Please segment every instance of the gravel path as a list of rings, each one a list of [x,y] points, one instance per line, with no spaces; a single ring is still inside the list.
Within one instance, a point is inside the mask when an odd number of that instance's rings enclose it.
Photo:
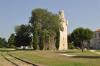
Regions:
[[[72,56],[76,56],[78,55],[74,55],[64,54],[59,54],[62,55],[72,57]]]
[[[27,63],[17,59],[7,54],[5,56],[9,61],[14,63],[15,64],[17,65],[15,66],[34,66],[32,65]]]
[[[0,55],[0,66],[15,66],[15,65],[8,61],[3,57]]]

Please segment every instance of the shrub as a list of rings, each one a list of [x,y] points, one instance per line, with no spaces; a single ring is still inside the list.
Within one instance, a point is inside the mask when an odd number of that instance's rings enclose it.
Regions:
[[[73,43],[69,43],[68,46],[69,49],[75,49],[75,47]]]

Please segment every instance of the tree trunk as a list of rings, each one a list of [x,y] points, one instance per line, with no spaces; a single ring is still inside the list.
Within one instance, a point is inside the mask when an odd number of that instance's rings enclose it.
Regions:
[[[81,42],[81,47],[82,53],[84,50],[84,45],[82,40]]]
[[[53,36],[51,38],[51,50],[56,50],[55,44],[55,40]]]
[[[26,46],[23,46],[23,50],[27,49],[26,48]]]

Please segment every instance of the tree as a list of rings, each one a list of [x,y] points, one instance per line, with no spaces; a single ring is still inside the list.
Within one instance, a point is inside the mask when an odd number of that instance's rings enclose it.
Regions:
[[[84,47],[84,43],[83,42],[87,40],[90,40],[92,38],[93,34],[93,32],[89,29],[85,28],[87,29],[83,28],[79,27],[81,28],[77,28],[72,32],[71,36],[74,43],[76,43],[74,42],[80,43],[82,51],[83,52]]]
[[[17,26],[15,29],[16,34],[15,35],[15,44],[16,42],[15,46],[18,47],[23,46],[23,49],[25,49],[25,46],[29,46],[31,41],[30,30],[30,26],[28,25],[19,25],[21,26]]]
[[[37,8],[39,9],[36,9],[32,11],[32,15],[30,19],[29,23],[31,23],[31,25],[33,32],[32,30],[33,36],[33,43],[35,39],[36,41],[37,39],[40,41],[35,42],[35,46],[39,46],[40,49],[44,49],[42,48],[49,49],[53,49],[55,46],[55,41],[57,40],[54,38],[60,34],[57,34],[57,31],[60,30],[61,26],[59,18],[60,17],[56,14],[54,14],[45,9]],[[33,34],[35,34],[39,35],[37,36]],[[33,44],[34,46],[34,43]]]
[[[71,49],[75,49],[75,47],[72,39],[71,34],[68,34],[68,48]]]
[[[1,38],[0,36],[0,48],[7,48],[8,46],[8,44],[6,40],[4,39],[6,38]]]
[[[86,34],[85,39],[86,37],[85,41],[89,44],[87,45],[88,47],[87,46],[88,50],[90,46],[89,47],[90,41],[90,40],[93,36],[94,32],[93,34],[93,30],[92,32],[91,30],[87,28],[86,30],[85,28],[85,36]]]
[[[59,40],[60,36],[60,32],[58,30],[56,33],[56,48],[59,49],[59,42],[60,38]]]
[[[15,46],[15,35],[13,34],[11,34],[8,40],[8,45],[10,48],[14,48]]]
[[[35,51],[37,49],[38,39],[38,35],[37,31],[34,31],[33,36],[34,36],[33,39],[33,47]]]

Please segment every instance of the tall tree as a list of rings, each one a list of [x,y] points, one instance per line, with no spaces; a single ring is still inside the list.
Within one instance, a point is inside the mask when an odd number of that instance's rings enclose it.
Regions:
[[[1,38],[0,36],[0,48],[7,48],[8,46],[8,44],[6,40],[4,39],[6,38]]]
[[[16,32],[15,37],[15,41],[16,45],[15,43],[16,47],[24,46],[23,47],[24,50],[25,48],[25,46],[29,46],[31,41],[30,30],[30,26],[28,25],[19,25],[21,26],[17,26],[15,30]]]
[[[84,48],[84,43],[83,42],[87,40],[90,40],[92,38],[93,34],[93,32],[89,29],[86,28],[86,29],[79,27],[81,28],[76,28],[72,33],[71,35],[73,42],[79,42],[81,45],[82,53]]]
[[[8,40],[8,44],[10,48],[14,48],[15,46],[15,35],[13,34],[12,33]]]
[[[34,31],[33,36],[34,36],[33,39],[33,49],[36,50],[37,49],[37,45],[39,41],[38,38],[38,32],[36,31]]]
[[[29,20],[29,24],[30,22],[33,29],[33,33],[32,31],[33,34],[33,38],[37,36],[34,36],[34,32],[35,34],[37,31],[38,35],[37,38],[33,39],[33,43],[35,39],[36,41],[38,37],[39,42],[38,40],[35,44],[35,46],[38,46],[39,44],[40,49],[42,46],[42,49],[44,44],[44,48],[47,47],[49,48],[47,49],[51,49],[52,48],[53,49],[55,45],[55,37],[59,34],[55,33],[59,30],[60,30],[61,26],[59,18],[60,17],[56,14],[54,14],[45,9],[37,8],[39,9],[36,9],[32,11],[32,15],[30,21]],[[34,46],[34,43],[33,44]]]
[[[59,40],[60,36],[60,32],[58,30],[56,33],[56,48],[59,49],[59,42],[60,38]]]

